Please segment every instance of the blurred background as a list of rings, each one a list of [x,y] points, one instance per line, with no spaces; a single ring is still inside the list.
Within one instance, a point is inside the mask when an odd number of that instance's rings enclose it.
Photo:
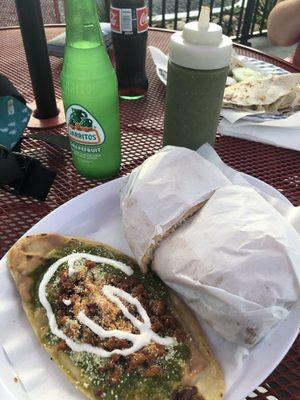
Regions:
[[[276,0],[212,0],[208,1],[200,0],[148,0],[149,12],[149,20],[150,26],[161,28],[170,29],[181,30],[186,22],[197,19],[202,5],[209,5],[211,12],[211,20],[222,25],[224,33],[230,36],[239,43],[249,45],[270,54],[285,58],[292,52],[293,47],[275,47],[270,44],[267,38],[267,18],[270,11],[276,3]],[[59,24],[65,22],[64,7],[64,0],[40,0],[43,14],[44,24]],[[1,5],[0,26],[4,27],[13,26],[18,24],[14,0],[2,0]],[[109,21],[109,0],[96,0],[100,21]]]

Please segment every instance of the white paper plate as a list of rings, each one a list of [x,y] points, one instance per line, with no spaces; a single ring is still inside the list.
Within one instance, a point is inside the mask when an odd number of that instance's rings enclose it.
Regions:
[[[167,71],[164,71],[166,70],[159,68],[157,65],[156,67],[156,73],[162,83],[166,86],[167,84]]]
[[[247,56],[241,56],[241,58],[250,63],[257,69],[261,70],[261,72],[265,74],[282,75],[290,73],[288,71],[281,68],[270,63]]]
[[[264,61],[258,60],[254,58],[245,56],[241,56],[241,58],[253,65],[256,69],[261,70],[262,73],[266,74],[281,75],[288,74],[289,72],[279,67]],[[164,85],[167,85],[167,71],[164,70],[156,66],[156,71],[157,75],[161,81]]]
[[[120,178],[90,190],[66,203],[52,212],[29,230],[27,234],[46,232],[55,232],[61,234],[79,236],[104,242],[117,248],[131,256],[130,251],[123,235],[121,224],[121,213],[119,205],[119,191],[125,178]],[[243,366],[235,377],[226,370],[226,360],[220,360],[227,378],[227,387],[225,400],[242,400],[258,386],[272,371],[280,362],[291,346],[297,336],[300,323],[300,311],[293,311],[287,320],[283,322],[260,343],[256,347],[244,361]],[[0,400],[28,400],[28,397],[20,384],[14,383],[13,378],[16,374],[9,362],[1,346],[0,347]],[[6,320],[1,320],[1,334],[5,334],[4,327],[12,323],[15,317],[22,314],[20,301],[15,292],[13,284],[6,269],[6,261],[4,256],[0,263],[0,303],[2,291],[1,287],[6,289],[15,303],[16,315],[8,314]],[[250,181],[248,182],[271,195],[282,199],[282,195],[274,189],[252,177],[243,176]],[[57,378],[57,385],[66,384],[58,369],[50,365],[52,374]],[[32,334],[25,318],[21,325],[22,332],[27,335]],[[36,350],[44,357],[44,351],[37,341]],[[218,348],[214,348],[215,353],[218,358]],[[26,348],[21,356],[26,357]],[[72,400],[72,394],[67,400]],[[50,398],[46,400],[59,400]]]

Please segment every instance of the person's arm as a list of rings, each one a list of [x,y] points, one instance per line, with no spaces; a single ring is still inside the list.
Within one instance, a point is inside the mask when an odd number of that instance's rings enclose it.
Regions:
[[[276,6],[272,10],[268,18],[268,36],[271,43],[276,46],[290,46],[296,43],[300,40],[300,0],[282,0],[277,2]]]

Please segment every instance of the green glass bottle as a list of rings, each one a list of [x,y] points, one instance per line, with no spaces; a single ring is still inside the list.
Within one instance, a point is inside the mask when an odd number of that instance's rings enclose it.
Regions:
[[[116,175],[119,169],[121,157],[118,91],[117,78],[106,51],[97,15],[95,0],[66,0],[66,45],[63,68],[61,76],[61,86],[68,130],[73,159],[76,168],[81,175],[89,179],[107,179]]]

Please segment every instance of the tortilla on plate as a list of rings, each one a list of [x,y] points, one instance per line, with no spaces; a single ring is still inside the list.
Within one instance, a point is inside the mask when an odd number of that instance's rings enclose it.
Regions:
[[[194,315],[179,299],[154,273],[143,274],[134,260],[105,244],[53,234],[41,234],[22,238],[13,246],[8,255],[8,265],[22,299],[23,307],[35,333],[48,353],[75,386],[91,400],[148,400],[183,400],[214,400],[223,398],[224,388],[223,375],[204,337],[201,329]]]

